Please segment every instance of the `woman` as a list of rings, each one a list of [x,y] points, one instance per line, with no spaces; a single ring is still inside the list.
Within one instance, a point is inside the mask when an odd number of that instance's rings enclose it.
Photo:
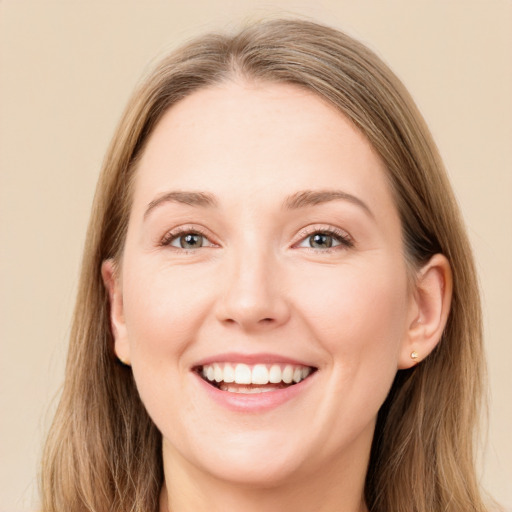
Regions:
[[[129,104],[108,153],[98,187],[87,240],[63,395],[46,447],[43,469],[43,510],[169,511],[196,510],[485,511],[475,477],[472,447],[482,381],[481,311],[471,252],[451,189],[427,127],[401,83],[371,51],[342,33],[310,22],[278,20],[252,26],[231,37],[214,34],[197,39],[164,59],[143,83]]]

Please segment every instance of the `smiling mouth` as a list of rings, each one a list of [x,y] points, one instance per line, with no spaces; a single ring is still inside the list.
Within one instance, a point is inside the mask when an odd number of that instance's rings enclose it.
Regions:
[[[248,394],[275,391],[298,384],[314,373],[317,369],[309,366],[286,364],[259,364],[251,365],[240,363],[223,363],[219,362],[196,367],[195,370],[204,381],[216,388],[227,392]]]

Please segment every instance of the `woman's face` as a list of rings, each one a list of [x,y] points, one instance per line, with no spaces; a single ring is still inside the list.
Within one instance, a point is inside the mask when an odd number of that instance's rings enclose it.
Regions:
[[[408,329],[418,311],[408,286],[399,218],[381,161],[366,139],[340,113],[313,94],[291,85],[230,82],[194,93],[168,110],[151,136],[137,170],[127,237],[120,268],[110,291],[116,351],[120,358],[130,362],[141,398],[164,438],[164,459],[167,466],[191,469],[231,481],[262,484],[281,482],[343,467],[362,468],[366,465],[377,413],[399,368],[409,365]]]

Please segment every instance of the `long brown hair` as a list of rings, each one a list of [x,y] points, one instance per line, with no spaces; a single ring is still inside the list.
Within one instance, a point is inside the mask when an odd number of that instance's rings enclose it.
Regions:
[[[63,393],[45,449],[42,472],[43,511],[47,512],[110,511],[157,511],[162,482],[161,437],[141,403],[130,369],[115,359],[109,319],[109,305],[100,270],[103,260],[110,258],[118,259],[123,249],[130,207],[131,182],[138,159],[153,129],[166,110],[193,91],[237,77],[249,80],[292,83],[314,92],[339,109],[366,136],[385,163],[402,224],[406,257],[411,265],[418,267],[436,253],[443,253],[451,263],[454,285],[451,311],[442,340],[432,354],[413,369],[399,371],[389,394],[379,413],[364,494],[369,510],[377,512],[452,512],[484,510],[475,476],[473,451],[475,426],[478,422],[483,368],[481,313],[473,259],[458,208],[434,142],[416,106],[400,81],[371,50],[339,31],[307,21],[275,20],[250,26],[233,36],[214,34],[200,37],[162,60],[139,87],[129,103],[109,149],[97,189],[87,237],[72,331]]]

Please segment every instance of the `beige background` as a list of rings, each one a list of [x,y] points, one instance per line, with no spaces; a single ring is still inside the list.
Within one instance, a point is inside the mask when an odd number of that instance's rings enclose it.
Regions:
[[[481,465],[484,484],[497,499],[512,509],[512,342],[509,325],[512,315],[512,8],[511,0],[393,0],[337,0],[253,2],[237,0],[189,1],[86,1],[0,0],[0,321],[1,331],[0,386],[0,511],[25,511],[37,509],[36,476],[41,446],[62,377],[70,319],[89,208],[102,157],[122,109],[136,81],[151,59],[187,38],[211,28],[229,28],[243,21],[272,15],[298,13],[343,28],[377,50],[409,87],[432,129],[450,173],[474,246],[483,289],[491,390],[490,429]]]

